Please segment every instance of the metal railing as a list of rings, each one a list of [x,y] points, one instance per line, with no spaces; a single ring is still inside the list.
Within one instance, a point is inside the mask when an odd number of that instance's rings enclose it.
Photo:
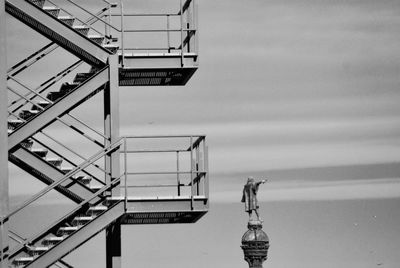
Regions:
[[[172,187],[176,189],[176,196],[181,196],[181,189],[188,186],[190,189],[188,197],[191,201],[193,210],[194,197],[198,196],[208,198],[208,151],[204,135],[176,135],[174,136],[129,136],[121,138],[108,147],[101,150],[66,174],[60,179],[52,183],[16,208],[7,215],[0,219],[0,225],[7,221],[19,212],[35,202],[73,176],[107,155],[114,152],[119,151],[122,157],[120,163],[123,168],[120,175],[107,184],[103,186],[83,201],[75,206],[70,212],[54,222],[44,229],[30,238],[22,238],[21,244],[12,252],[16,252],[30,244],[38,237],[42,235],[53,226],[55,226],[76,213],[95,198],[104,197],[104,193],[122,184],[123,190],[120,195],[124,197],[125,209],[127,209],[128,198],[129,194],[129,188],[144,188],[151,187],[153,190],[160,187]],[[128,169],[128,165],[134,163],[129,157],[129,155],[146,154],[152,154],[154,153],[161,154],[172,153],[176,154],[176,168],[172,170],[143,172],[139,171],[134,172]],[[129,184],[133,180],[129,177],[134,177],[146,175],[159,175],[166,176],[171,174],[176,176],[176,183],[166,184],[160,183],[159,180],[154,183],[140,184],[142,183]],[[149,140],[150,138],[153,143],[156,140],[165,140],[167,145],[173,144],[173,140],[180,142],[180,146],[176,145],[168,148],[156,149],[139,147],[144,144],[137,141],[142,140]],[[190,154],[188,166],[190,170],[181,170],[182,160],[180,157],[183,154]],[[15,238],[16,233],[13,231],[9,235]]]
[[[184,67],[184,58],[186,53],[191,53],[198,54],[197,30],[198,20],[197,9],[197,4],[195,0],[180,0],[179,10],[175,13],[129,13],[124,11],[124,4],[122,0],[120,0],[120,13],[106,14],[103,16],[108,17],[119,17],[120,29],[115,31],[120,35],[120,41],[121,64],[124,68],[124,62],[128,51],[138,51],[150,53],[150,52],[159,51],[166,53],[170,53],[174,51],[179,53],[181,58],[181,67]],[[166,42],[165,46],[150,47],[148,46],[134,46],[135,41],[127,41],[127,34],[143,34],[141,33],[166,34]],[[125,20],[130,17],[132,18],[159,17],[165,17],[165,28],[151,29],[134,29],[125,27],[126,23]],[[179,28],[170,28],[171,21],[171,17],[179,17]],[[176,32],[180,35],[178,43],[174,44],[173,45],[171,35]],[[111,28],[115,30],[115,26]],[[131,39],[136,40],[132,36]]]
[[[4,222],[17,213],[66,181],[89,166],[95,164],[98,160],[107,155],[118,150],[123,157],[119,160],[123,171],[118,178],[118,182],[123,178],[123,185],[124,191],[123,196],[128,197],[129,193],[127,189],[131,188],[154,187],[175,187],[177,190],[176,195],[181,197],[181,191],[182,187],[190,187],[190,195],[192,199],[195,196],[203,196],[208,197],[208,151],[204,135],[172,135],[168,136],[128,136],[122,137],[106,148],[103,148],[91,157],[87,159],[67,173],[63,177],[49,185],[45,188],[1,219],[0,223]],[[149,153],[176,153],[176,169],[159,171],[136,171],[134,172],[127,168],[129,164],[134,164],[128,155],[137,154],[147,154]],[[165,149],[137,149],[137,142],[134,143],[134,148],[129,144],[132,140],[136,141],[145,139],[160,140],[166,140],[168,145],[172,139],[188,140],[187,147],[176,147]],[[158,181],[152,184],[129,184],[130,179],[127,177],[142,175],[172,175],[176,175],[176,182],[171,184],[160,184]],[[183,153],[190,154],[189,162],[190,170],[181,170],[180,167],[182,162],[179,156]],[[184,179],[180,175],[189,175],[189,178]],[[113,179],[112,184],[118,183]],[[204,189],[201,192],[200,188]]]
[[[204,135],[176,135],[174,136],[128,136],[123,138],[124,141],[120,151],[123,159],[124,172],[123,188],[125,199],[129,196],[137,196],[144,193],[144,188],[149,188],[152,196],[156,193],[161,194],[167,193],[168,196],[189,197],[193,206],[194,197],[201,196],[208,198],[208,152],[205,137]],[[151,139],[151,144],[157,144],[157,148],[154,148],[145,142]],[[159,188],[164,188],[169,190],[160,192]],[[127,167],[135,167],[134,171]],[[133,193],[129,191],[133,189],[137,191]],[[186,194],[182,194],[186,187]]]

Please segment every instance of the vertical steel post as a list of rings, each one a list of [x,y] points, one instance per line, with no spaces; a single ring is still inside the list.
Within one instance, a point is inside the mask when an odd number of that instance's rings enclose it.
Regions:
[[[111,55],[109,58],[109,81],[104,91],[104,133],[107,138],[105,140],[105,147],[109,146],[120,139],[119,132],[119,102],[118,67],[118,55]],[[107,154],[105,158],[105,170],[107,171],[106,178],[106,184],[110,185],[112,180],[119,178],[120,174],[120,162],[119,149]],[[112,194],[120,195],[119,186],[117,186],[112,190]]]
[[[122,57],[121,63],[122,69],[124,66],[124,59],[125,55],[124,42],[124,15],[123,2],[124,1],[120,0],[120,9],[121,27],[121,39]]]
[[[9,206],[9,197],[8,174],[8,152],[7,117],[7,95],[6,72],[6,38],[5,1],[0,0],[0,73],[0,148],[0,268],[8,268],[8,253],[9,249],[8,230],[8,220],[3,221],[3,217],[8,214]]]
[[[186,29],[187,27],[186,37],[188,38],[187,47],[187,52],[192,52],[192,44],[193,42],[191,36],[191,32],[189,29],[193,28],[192,10],[190,6],[193,5],[193,1],[188,7],[186,10],[187,15],[186,22]]]
[[[124,169],[125,187],[125,211],[127,211],[127,201],[128,197],[127,182],[127,139],[128,138],[124,137]]]
[[[180,25],[181,41],[181,67],[185,66],[184,65],[184,55],[183,50],[184,52],[183,41],[184,36],[183,29],[183,7],[182,0],[180,0]]]
[[[209,198],[209,182],[208,159],[208,146],[204,145],[204,167],[206,174],[205,173],[204,184],[204,194],[207,199]],[[210,203],[207,203],[207,207],[208,205]]]
[[[117,221],[113,223],[113,224],[106,228],[106,267],[109,268],[121,268],[121,224],[117,219]]]
[[[180,176],[179,171],[180,173],[179,160],[179,151],[175,152],[177,153],[176,155],[177,163],[176,161],[177,167],[177,193],[179,197],[181,195],[180,186]]]
[[[193,53],[194,51],[197,55],[199,53],[198,36],[198,9],[197,2],[194,0],[193,1],[193,22],[194,26],[193,26],[195,30],[194,37],[194,48]]]
[[[170,53],[170,46],[171,48],[170,43],[170,16],[168,13],[166,17],[167,19],[167,43],[168,53]]]
[[[190,165],[191,173],[190,171],[191,187],[191,208],[193,211],[194,205],[193,207],[194,201],[194,189],[193,172],[193,138],[194,137],[190,136]]]
[[[108,60],[109,68],[109,80],[104,92],[104,130],[106,138],[105,143],[106,147],[119,140],[119,92],[118,69],[118,55],[110,55]],[[106,228],[106,260],[107,268],[121,268],[121,230],[120,223],[117,222]],[[105,155],[106,184],[110,185],[112,181],[120,177],[120,149],[119,149]],[[120,196],[120,186],[116,186],[111,191],[106,194],[116,196]]]

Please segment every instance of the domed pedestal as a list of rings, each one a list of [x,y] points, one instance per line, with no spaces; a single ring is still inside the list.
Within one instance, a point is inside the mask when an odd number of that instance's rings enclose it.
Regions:
[[[257,220],[252,220],[248,222],[248,231],[245,232],[242,238],[242,243],[241,247],[244,253],[244,258],[248,263],[250,268],[263,268],[262,263],[267,259],[267,255],[269,247],[269,239],[266,233],[262,229],[262,222]]]

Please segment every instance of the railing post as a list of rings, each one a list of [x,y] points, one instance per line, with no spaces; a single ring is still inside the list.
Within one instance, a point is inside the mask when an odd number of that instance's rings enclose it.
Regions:
[[[121,63],[123,69],[124,65],[125,52],[124,47],[124,15],[123,2],[124,1],[120,0],[120,9],[121,27],[121,40],[122,58]]]
[[[194,26],[193,26],[195,31],[194,36],[194,51],[197,55],[199,52],[198,35],[198,11],[197,2],[194,0],[193,1],[193,9],[194,9],[193,13],[194,19],[193,17],[193,22]]]
[[[193,204],[194,198],[194,189],[193,172],[194,172],[193,169],[194,165],[193,164],[193,136],[190,136],[190,162],[191,168],[190,176],[191,182],[191,209],[193,210],[194,206],[194,202]]]
[[[177,170],[177,191],[179,197],[181,195],[180,186],[180,176],[179,171],[180,173],[179,160],[179,151],[176,151],[176,156],[177,162],[176,160]]]
[[[167,17],[167,41],[168,53],[170,53],[170,46],[171,48],[170,43],[170,16],[168,13],[166,17]]]
[[[198,196],[200,193],[200,187],[199,189],[200,181],[199,164],[199,158],[200,154],[199,149],[200,144],[196,146],[196,159],[195,164],[196,174],[196,178],[198,178],[196,185],[196,190]]]
[[[127,140],[126,142],[127,138],[125,136],[124,138],[124,170],[125,186],[125,211],[127,211],[127,199],[128,194],[127,187]]]
[[[182,0],[180,0],[180,24],[181,40],[181,67],[185,66],[184,65],[184,52],[183,41],[184,37],[183,28],[183,7]]]
[[[207,199],[209,198],[209,180],[208,163],[208,147],[206,144],[205,138],[203,142],[204,160],[204,170],[205,174],[204,181],[204,194]]]

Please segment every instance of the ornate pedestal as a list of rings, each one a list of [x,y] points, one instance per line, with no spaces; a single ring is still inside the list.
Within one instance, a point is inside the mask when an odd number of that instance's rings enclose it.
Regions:
[[[248,231],[245,232],[242,238],[242,243],[241,247],[244,253],[244,258],[248,263],[250,268],[263,268],[262,263],[267,259],[267,255],[269,247],[269,239],[266,233],[262,229],[262,222],[258,220],[250,220],[248,223]]]

